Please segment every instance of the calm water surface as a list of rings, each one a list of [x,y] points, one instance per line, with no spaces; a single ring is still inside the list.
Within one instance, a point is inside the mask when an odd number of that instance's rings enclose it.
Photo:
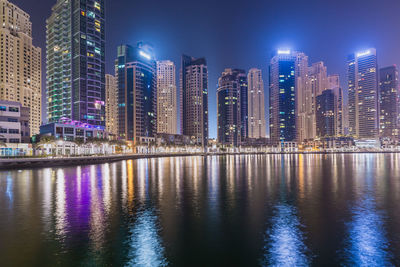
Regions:
[[[133,160],[109,164],[64,168],[55,168],[0,172],[0,266],[400,266],[400,154],[349,154],[345,155],[261,155],[169,158]]]

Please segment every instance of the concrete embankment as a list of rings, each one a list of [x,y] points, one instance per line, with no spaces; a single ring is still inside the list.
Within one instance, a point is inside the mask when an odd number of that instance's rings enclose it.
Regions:
[[[98,164],[110,162],[114,162],[124,160],[151,158],[173,157],[192,156],[203,156],[207,154],[201,153],[164,153],[162,154],[140,154],[122,155],[100,156],[75,157],[45,158],[20,158],[0,159],[0,170],[16,169],[29,168],[40,168],[53,167],[70,166],[83,165]]]

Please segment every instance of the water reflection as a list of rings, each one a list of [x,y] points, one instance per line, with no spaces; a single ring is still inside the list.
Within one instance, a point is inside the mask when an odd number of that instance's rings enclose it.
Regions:
[[[270,266],[309,266],[309,261],[306,254],[306,248],[303,235],[300,229],[300,223],[295,208],[287,204],[282,203],[276,206],[274,211],[274,215],[271,221],[271,229],[267,231],[265,253],[266,251],[264,264]]]
[[[391,266],[390,261],[390,255],[387,250],[388,250],[389,244],[385,236],[385,233],[382,216],[375,210],[374,203],[372,198],[366,198],[357,206],[352,209],[353,216],[352,220],[348,225],[348,235],[343,255],[346,263],[352,266]]]
[[[33,170],[0,172],[0,262],[11,262],[15,266],[74,266],[81,265],[116,266],[256,266],[261,264],[271,266],[325,266],[329,265],[364,266],[400,265],[400,216],[398,210],[400,199],[400,155],[247,155],[220,157],[194,157],[130,160],[107,164],[66,168],[50,168]]]
[[[138,212],[136,220],[132,226],[132,231],[131,229],[130,236],[129,245],[130,249],[128,257],[129,259],[128,266],[168,266],[167,261],[164,255],[164,247],[162,246],[158,232],[157,218],[152,210],[146,210]]]

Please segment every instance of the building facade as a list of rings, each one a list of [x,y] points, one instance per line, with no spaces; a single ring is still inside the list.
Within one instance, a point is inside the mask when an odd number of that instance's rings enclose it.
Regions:
[[[30,118],[29,114],[30,110],[28,107],[23,107],[21,103],[12,101],[0,100],[0,141],[7,143],[30,143],[30,131],[29,124]]]
[[[117,67],[118,87],[118,95],[119,137],[124,140],[131,141],[136,145],[147,141],[143,140],[153,140],[157,130],[157,112],[156,63],[152,46],[143,42],[139,42],[136,47],[123,46],[118,48],[118,63]]]
[[[265,108],[265,104],[264,83],[262,77],[262,70],[253,68],[249,70],[248,77],[248,137],[257,139],[262,138],[266,138],[266,127]]]
[[[298,135],[297,138],[299,142],[303,142],[305,140],[313,140],[317,136],[316,125],[316,97],[321,94],[327,87],[327,69],[323,62],[317,62],[308,67],[306,77],[302,76],[298,78],[297,83],[298,88],[297,91],[297,97],[298,117],[297,123],[298,127],[297,132]]]
[[[296,81],[300,78],[305,79],[308,65],[307,64],[308,60],[307,56],[303,53],[287,50],[278,50],[271,60],[269,72],[270,76],[270,133],[271,143],[274,145],[284,142],[293,142],[297,140],[297,126],[298,109],[297,105],[299,102],[297,92],[298,86]]]
[[[399,86],[399,75],[398,70],[396,66],[388,66],[390,67],[381,68],[379,72],[380,79],[379,82],[379,99],[380,103],[379,107],[380,130],[380,136],[383,137],[389,138],[393,140],[398,140],[399,136],[399,107],[400,103]]]
[[[365,139],[374,139],[378,137],[378,67],[376,50],[372,48],[371,49],[350,55],[348,58],[348,89],[349,97],[348,101],[349,130],[350,135],[356,138]]]
[[[208,122],[208,68],[205,58],[199,58],[197,59],[183,54],[182,59],[180,75],[180,81],[181,129],[183,135],[189,136],[194,140],[197,145],[207,146],[209,129]]]
[[[340,85],[340,79],[339,75],[331,75],[329,76],[328,77],[328,89],[332,90],[335,96],[335,135],[340,137],[345,135],[345,117],[344,102],[344,98],[343,91]]]
[[[115,76],[108,74],[106,74],[106,92],[105,107],[106,129],[107,131],[115,136],[119,135],[118,134],[118,93],[117,80]]]
[[[172,61],[167,60],[163,61],[157,61],[157,133],[176,134],[178,133],[177,124],[178,119],[177,100],[176,73],[176,69],[175,65]]]
[[[49,123],[40,127],[40,136],[52,136],[56,138],[54,139],[73,142],[74,141],[79,140],[86,143],[92,139],[101,139],[108,140],[108,134],[102,126],[97,126],[68,119],[61,119],[56,123]]]
[[[1,19],[0,34],[0,99],[4,100],[13,101],[21,103],[23,107],[29,108],[30,117],[29,122],[31,129],[31,134],[37,134],[42,120],[41,115],[41,49],[32,45],[32,25],[29,15],[18,7],[6,0],[0,0],[0,15]]]
[[[53,6],[51,15],[47,20],[46,42],[47,82],[46,86],[48,119],[50,123],[66,118],[97,126],[105,126],[105,9],[104,0],[91,1],[87,0],[57,0],[57,3]]]
[[[225,69],[218,81],[217,98],[217,107],[218,139],[218,143],[224,145],[239,146],[241,142],[242,125],[241,106],[241,83],[239,75],[243,72],[239,70]]]
[[[316,97],[316,136],[321,138],[322,137],[330,137],[335,136],[335,95],[333,91],[328,89],[323,91],[320,95]]]

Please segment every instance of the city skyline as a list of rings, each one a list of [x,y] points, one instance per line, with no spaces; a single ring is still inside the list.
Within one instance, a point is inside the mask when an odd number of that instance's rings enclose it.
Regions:
[[[400,23],[394,11],[400,3],[389,1],[391,7],[376,3],[364,3],[361,7],[354,1],[341,1],[324,5],[310,1],[301,4],[294,1],[285,4],[269,3],[262,4],[257,1],[251,1],[244,6],[245,15],[254,12],[255,18],[243,24],[241,28],[254,26],[252,31],[246,34],[245,40],[232,40],[234,25],[222,34],[216,34],[210,21],[198,27],[192,22],[187,25],[180,25],[178,20],[165,24],[161,23],[169,11],[180,14],[180,7],[195,9],[193,4],[173,0],[168,6],[158,4],[147,19],[141,10],[146,9],[146,4],[120,0],[111,2],[106,0],[106,67],[107,73],[113,74],[113,61],[116,56],[116,46],[122,43],[135,43],[141,40],[151,42],[155,48],[157,60],[172,60],[178,68],[182,52],[206,58],[208,62],[210,95],[215,97],[218,77],[225,68],[241,68],[247,71],[253,67],[260,68],[263,73],[264,85],[269,83],[267,68],[271,52],[278,47],[286,47],[306,53],[311,58],[310,62],[324,61],[329,70],[329,74],[340,74],[342,87],[346,90],[346,58],[348,54],[374,46],[378,52],[378,68],[400,63],[400,55],[394,52],[400,45],[400,38],[394,35],[392,25]],[[30,1],[17,0],[12,2],[31,15],[33,26],[33,44],[42,48],[42,61],[44,66],[45,30],[45,19],[50,16],[51,8],[56,0],[43,0],[39,5]],[[209,110],[210,114],[210,137],[216,138],[217,127],[216,108],[216,100],[211,97]],[[384,14],[386,20],[377,22],[367,29],[363,29],[362,20]],[[348,19],[344,21],[321,9],[327,5],[335,12],[339,12]],[[224,2],[213,4],[215,10],[209,11],[213,23]],[[326,16],[324,21],[305,30],[303,26],[319,20],[322,16]],[[357,19],[350,16],[352,8],[357,8],[362,19]],[[272,19],[281,15],[287,21],[280,24]],[[206,3],[198,3],[199,10],[210,10]],[[306,6],[314,3],[315,10],[307,11],[302,5]],[[265,103],[268,108],[268,88],[265,86]],[[232,16],[239,13],[240,8],[232,7]],[[315,16],[307,19],[300,17],[312,12]],[[196,29],[200,36],[196,37],[190,29]],[[202,41],[200,35],[208,37],[208,42]],[[349,22],[353,25],[351,30],[345,27]],[[303,11],[302,15],[297,15],[296,9]],[[259,4],[259,8],[251,7],[255,3]],[[244,49],[245,53],[240,53],[240,49]],[[123,16],[129,12],[133,15]],[[43,65],[43,82],[45,71]],[[318,9],[321,14],[315,14]],[[268,109],[265,115],[268,119]],[[129,17],[136,17],[130,21]],[[324,41],[328,38],[329,42]]]

